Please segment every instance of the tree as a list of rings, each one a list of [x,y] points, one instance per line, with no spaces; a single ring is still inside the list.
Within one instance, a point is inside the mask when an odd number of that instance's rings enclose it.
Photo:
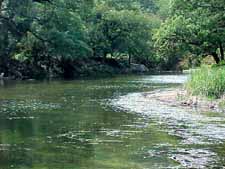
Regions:
[[[33,30],[37,31],[38,36],[42,37],[43,40],[38,39],[40,38],[32,37],[37,39],[34,42],[33,47],[36,48],[37,43],[41,48],[37,54],[35,59],[33,54],[32,56],[34,59],[34,63],[40,63],[37,59],[44,62],[44,64],[49,70],[55,65],[51,63],[57,62],[61,65],[64,73],[64,75],[70,74],[67,68],[69,63],[75,59],[82,57],[86,57],[90,55],[92,51],[87,44],[87,33],[86,28],[82,20],[78,14],[71,9],[63,8],[57,4],[57,9],[54,5],[52,8],[45,12],[45,16],[42,15],[44,8],[38,7],[39,13],[41,15],[37,15],[37,17],[42,19],[33,23]],[[43,22],[47,17],[48,22]]]
[[[123,56],[129,58],[129,64],[132,61],[148,60],[153,58],[154,53],[152,36],[155,28],[159,27],[162,17],[158,15],[159,9],[163,0],[80,0],[78,1],[70,0],[0,0],[0,55],[0,69],[7,74],[13,73],[11,65],[15,65],[16,69],[23,74],[30,72],[28,76],[33,78],[32,74],[38,74],[40,73],[49,74],[56,69],[57,73],[67,75],[74,70],[79,62],[83,58],[88,58],[90,61],[92,56],[106,58],[107,54],[115,58]],[[22,67],[22,70],[17,67]]]
[[[85,0],[79,2],[73,1],[64,1],[56,0],[52,1],[42,0],[35,1],[27,0],[20,0],[16,1],[12,0],[2,0],[0,3],[1,7],[0,20],[0,27],[1,31],[6,33],[0,36],[1,43],[0,54],[2,59],[3,65],[7,65],[11,59],[18,59],[21,61],[27,60],[36,66],[33,67],[46,67],[45,70],[50,70],[55,62],[60,62],[67,63],[71,60],[81,57],[85,57],[91,55],[92,52],[88,45],[87,30],[84,19],[86,19],[82,10],[91,8],[91,0],[87,4]],[[9,65],[4,69],[10,69]]]
[[[97,12],[96,16],[100,18],[96,18],[96,27],[92,33],[92,44],[94,49],[95,55],[107,57],[105,56],[109,53],[112,57],[114,54],[121,55],[127,55],[130,64],[132,57],[147,57],[151,55],[152,45],[152,32],[153,28],[154,28],[160,24],[160,22],[156,17],[146,14],[131,10],[119,10],[121,11],[113,10],[109,11],[104,9],[103,12],[101,8],[101,10]]]
[[[212,55],[217,64],[222,60],[224,60],[223,46],[225,34],[224,27],[225,25],[223,11],[221,10],[225,7],[223,2],[220,0],[215,1],[211,0],[203,1],[204,0],[199,1],[195,0],[191,1],[183,0],[172,0],[171,15],[169,19],[163,24],[156,36],[156,45],[162,47],[166,47],[165,49],[171,49],[171,45],[176,46],[175,49],[174,51],[181,52],[182,49],[184,53],[188,52],[204,55]],[[220,55],[219,57],[217,50],[220,49]]]
[[[1,0],[0,3],[0,31],[1,29],[0,42],[1,46],[0,47],[0,61],[1,67],[7,70],[9,69],[10,65],[10,57],[12,54],[16,49],[17,42],[21,40],[23,36],[25,36],[26,33],[29,29],[31,24],[31,20],[27,16],[31,14],[30,9],[32,2],[28,0],[20,0],[16,1],[10,0]]]

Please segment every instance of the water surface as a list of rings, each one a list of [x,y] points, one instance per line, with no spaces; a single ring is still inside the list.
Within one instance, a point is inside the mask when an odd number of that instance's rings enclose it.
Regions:
[[[223,141],[224,137],[216,138],[211,143],[208,136],[200,133],[193,134],[191,128],[194,128],[193,118],[179,119],[174,118],[171,114],[178,113],[178,109],[166,107],[157,103],[152,104],[146,103],[151,108],[152,113],[144,109],[145,105],[145,100],[132,100],[142,92],[168,88],[178,86],[186,80],[186,76],[178,75],[164,75],[162,76],[124,76],[106,79],[88,80],[62,81],[40,82],[9,82],[1,83],[0,92],[0,169],[7,169],[11,168],[18,169],[134,169],[179,168],[191,166],[205,167],[210,166],[221,166],[225,164],[224,159],[225,146]],[[224,114],[207,113],[201,114],[201,117],[213,117],[220,120],[215,121],[216,126],[211,126],[212,130],[220,124],[220,129],[224,129]],[[185,139],[192,138],[197,139],[199,137],[202,142],[191,142],[185,143]],[[176,135],[175,129],[180,130]],[[168,115],[161,113],[166,111]],[[198,120],[196,124],[202,124]],[[185,135],[190,134],[185,138],[182,133]],[[189,113],[182,111],[185,115]],[[182,132],[185,128],[187,131]],[[202,132],[206,130],[198,130]],[[192,159],[198,159],[198,161]]]

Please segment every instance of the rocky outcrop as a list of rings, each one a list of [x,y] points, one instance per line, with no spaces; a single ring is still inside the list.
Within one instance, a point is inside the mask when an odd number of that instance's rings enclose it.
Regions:
[[[149,70],[145,65],[141,64],[136,64],[132,63],[130,66],[130,68],[131,72],[136,73],[144,73],[149,72]]]

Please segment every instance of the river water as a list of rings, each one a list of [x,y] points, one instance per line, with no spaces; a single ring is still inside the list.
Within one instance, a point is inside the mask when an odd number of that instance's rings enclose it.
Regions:
[[[17,82],[2,82],[0,88],[0,169],[147,169],[170,168],[222,168],[225,164],[225,114],[217,112],[200,112],[196,110],[186,110],[179,108],[166,106],[155,101],[146,100],[143,96],[143,92],[163,90],[173,87],[181,86],[187,78],[185,75],[170,75],[150,76],[145,75],[141,76],[123,76],[111,78],[86,80],[39,82],[35,81]]]

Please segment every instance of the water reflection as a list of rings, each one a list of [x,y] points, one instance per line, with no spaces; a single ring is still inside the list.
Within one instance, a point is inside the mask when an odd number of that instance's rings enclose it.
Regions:
[[[172,159],[176,157],[178,160],[180,156],[175,156],[175,147],[179,146],[181,138],[175,135],[170,134],[151,117],[130,112],[123,109],[113,108],[107,103],[121,95],[125,95],[132,92],[140,92],[164,88],[176,85],[167,80],[162,83],[156,80],[161,76],[123,76],[114,78],[90,80],[62,81],[40,82],[11,82],[0,88],[0,168],[7,169],[81,169],[129,169],[133,168],[138,169],[149,169],[175,167],[181,166],[181,161]],[[171,76],[162,76],[165,79],[175,79]],[[177,80],[184,78],[181,76],[176,76]]]
[[[0,86],[4,86],[4,80],[2,79],[0,79]]]

